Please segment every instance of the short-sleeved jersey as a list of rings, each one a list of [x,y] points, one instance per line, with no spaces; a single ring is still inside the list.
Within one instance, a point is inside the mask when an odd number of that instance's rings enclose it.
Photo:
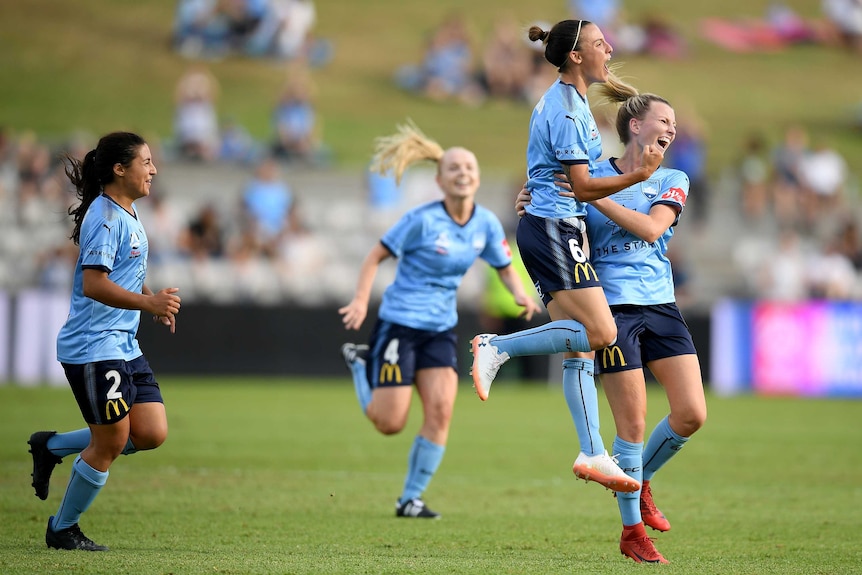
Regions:
[[[470,220],[462,226],[455,222],[446,210],[443,201],[434,201],[408,211],[382,238],[381,242],[398,260],[395,279],[385,290],[378,316],[387,321],[420,330],[441,331],[453,328],[457,322],[456,292],[464,275],[479,256],[498,270],[511,264],[511,254],[502,225],[494,214],[482,206],[476,205]]]
[[[148,243],[143,226],[136,216],[129,213],[106,195],[99,195],[90,205],[82,221],[80,233],[80,249],[75,271],[69,316],[59,333],[57,341],[57,355],[60,363],[83,364],[97,361],[121,359],[129,361],[143,354],[136,339],[141,312],[112,307],[86,297],[83,292],[83,270],[89,268],[107,271],[110,280],[130,292],[142,293],[147,267]]]
[[[601,137],[586,98],[581,96],[573,86],[558,79],[546,92],[536,105],[531,115],[529,139],[527,149],[527,188],[531,190],[531,202],[526,208],[527,213],[544,218],[562,218],[585,215],[585,204],[574,199],[560,196],[559,191],[554,182],[554,174],[562,171],[562,164],[588,164],[591,174],[601,154]]]
[[[586,222],[590,248],[590,258],[604,289],[609,305],[649,305],[675,302],[671,265],[665,254],[680,214],[684,208],[689,192],[689,179],[683,171],[660,167],[649,179],[613,194],[610,198],[624,207],[647,214],[654,205],[665,204],[677,211],[677,218],[674,223],[659,239],[652,243],[644,241],[616,224],[592,206],[588,206]],[[599,163],[593,177],[613,176],[621,174],[612,158]]]

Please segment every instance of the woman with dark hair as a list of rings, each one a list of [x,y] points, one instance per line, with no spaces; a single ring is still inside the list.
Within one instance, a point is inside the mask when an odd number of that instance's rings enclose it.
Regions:
[[[119,455],[157,448],[167,437],[167,419],[160,388],[136,338],[141,312],[147,313],[174,332],[176,315],[181,307],[177,288],[166,288],[154,294],[144,283],[147,270],[148,241],[133,202],[149,195],[152,180],[157,172],[149,147],[139,135],[117,131],[101,138],[96,148],[87,153],[82,162],[66,155],[66,173],[74,186],[80,203],[68,211],[75,221],[71,239],[79,248],[69,315],[57,338],[57,354],[88,428],[60,434],[52,431],[34,432],[29,441],[33,458],[33,486],[39,499],[47,499],[51,471],[67,454],[80,453],[72,465],[69,481],[57,513],[49,518],[45,540],[49,548],[73,550],[102,551],[109,549],[92,541],[81,532],[78,522],[107,481],[109,467]]]

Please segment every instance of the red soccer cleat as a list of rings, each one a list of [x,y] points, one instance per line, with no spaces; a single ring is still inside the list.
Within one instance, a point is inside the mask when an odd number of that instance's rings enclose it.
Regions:
[[[656,563],[665,564],[669,563],[656,549],[652,540],[646,534],[643,522],[632,526],[624,526],[620,542],[620,549],[621,553],[639,563]]]
[[[656,506],[653,500],[650,487],[650,481],[644,480],[642,486],[640,500],[640,507],[643,523],[655,530],[665,532],[671,530],[671,525],[664,515]]]

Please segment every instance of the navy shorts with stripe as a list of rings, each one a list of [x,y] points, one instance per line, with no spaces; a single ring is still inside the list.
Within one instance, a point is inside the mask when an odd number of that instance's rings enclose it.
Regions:
[[[453,330],[438,332],[416,329],[378,319],[369,340],[369,354],[366,362],[367,378],[372,387],[388,387],[413,385],[416,370],[439,367],[452,367],[457,373],[457,336]]]
[[[578,218],[552,219],[525,214],[519,221],[516,235],[518,247],[525,266],[539,295],[546,306],[552,300],[550,292],[602,286],[583,248],[583,220]]]
[[[641,368],[649,362],[670,357],[697,353],[689,330],[676,304],[669,303],[648,306],[632,305],[610,305],[618,331],[617,341],[612,346],[596,351],[596,371],[607,373],[618,372]]]
[[[91,424],[112,424],[124,419],[134,403],[163,403],[159,385],[145,357],[142,355],[130,361],[118,360],[108,360],[82,364],[62,364],[67,378],[85,421]]]

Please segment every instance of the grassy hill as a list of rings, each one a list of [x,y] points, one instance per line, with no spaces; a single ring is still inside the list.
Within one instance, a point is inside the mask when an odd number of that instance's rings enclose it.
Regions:
[[[189,63],[171,50],[169,42],[176,0],[152,0],[148,2],[86,0],[70,3],[55,0],[0,2],[0,123],[16,131],[33,130],[44,138],[59,137],[79,128],[96,134],[118,128],[136,129],[151,138],[170,136],[174,84]],[[473,110],[457,104],[424,102],[399,90],[392,82],[393,71],[402,64],[419,61],[427,33],[452,10],[460,10],[470,23],[478,47],[486,39],[495,18],[502,13],[513,15],[526,26],[533,20],[555,21],[568,17],[565,0],[536,0],[529,2],[378,0],[350,1],[317,1],[317,34],[334,42],[335,57],[327,67],[314,71],[323,134],[340,167],[356,167],[367,161],[373,137],[390,131],[395,123],[409,116],[444,145],[462,144],[475,149],[484,168],[520,175],[529,107],[507,102],[489,102]],[[693,109],[706,123],[710,141],[710,171],[716,173],[739,155],[739,141],[752,130],[762,130],[775,142],[788,122],[800,122],[816,137],[826,137],[845,154],[857,174],[862,173],[862,137],[849,126],[854,108],[861,100],[862,58],[825,47],[798,47],[781,52],[747,55],[730,53],[701,40],[697,31],[703,17],[762,18],[769,0],[732,0],[706,5],[685,0],[628,2],[628,16],[634,20],[655,14],[673,23],[690,43],[690,54],[682,60],[672,61],[625,56],[623,74],[640,88],[667,96],[681,113]],[[260,139],[269,137],[269,115],[286,74],[284,63],[232,58],[210,64],[221,84],[220,115],[236,119]],[[796,0],[785,2],[804,17],[820,18],[819,2]]]

